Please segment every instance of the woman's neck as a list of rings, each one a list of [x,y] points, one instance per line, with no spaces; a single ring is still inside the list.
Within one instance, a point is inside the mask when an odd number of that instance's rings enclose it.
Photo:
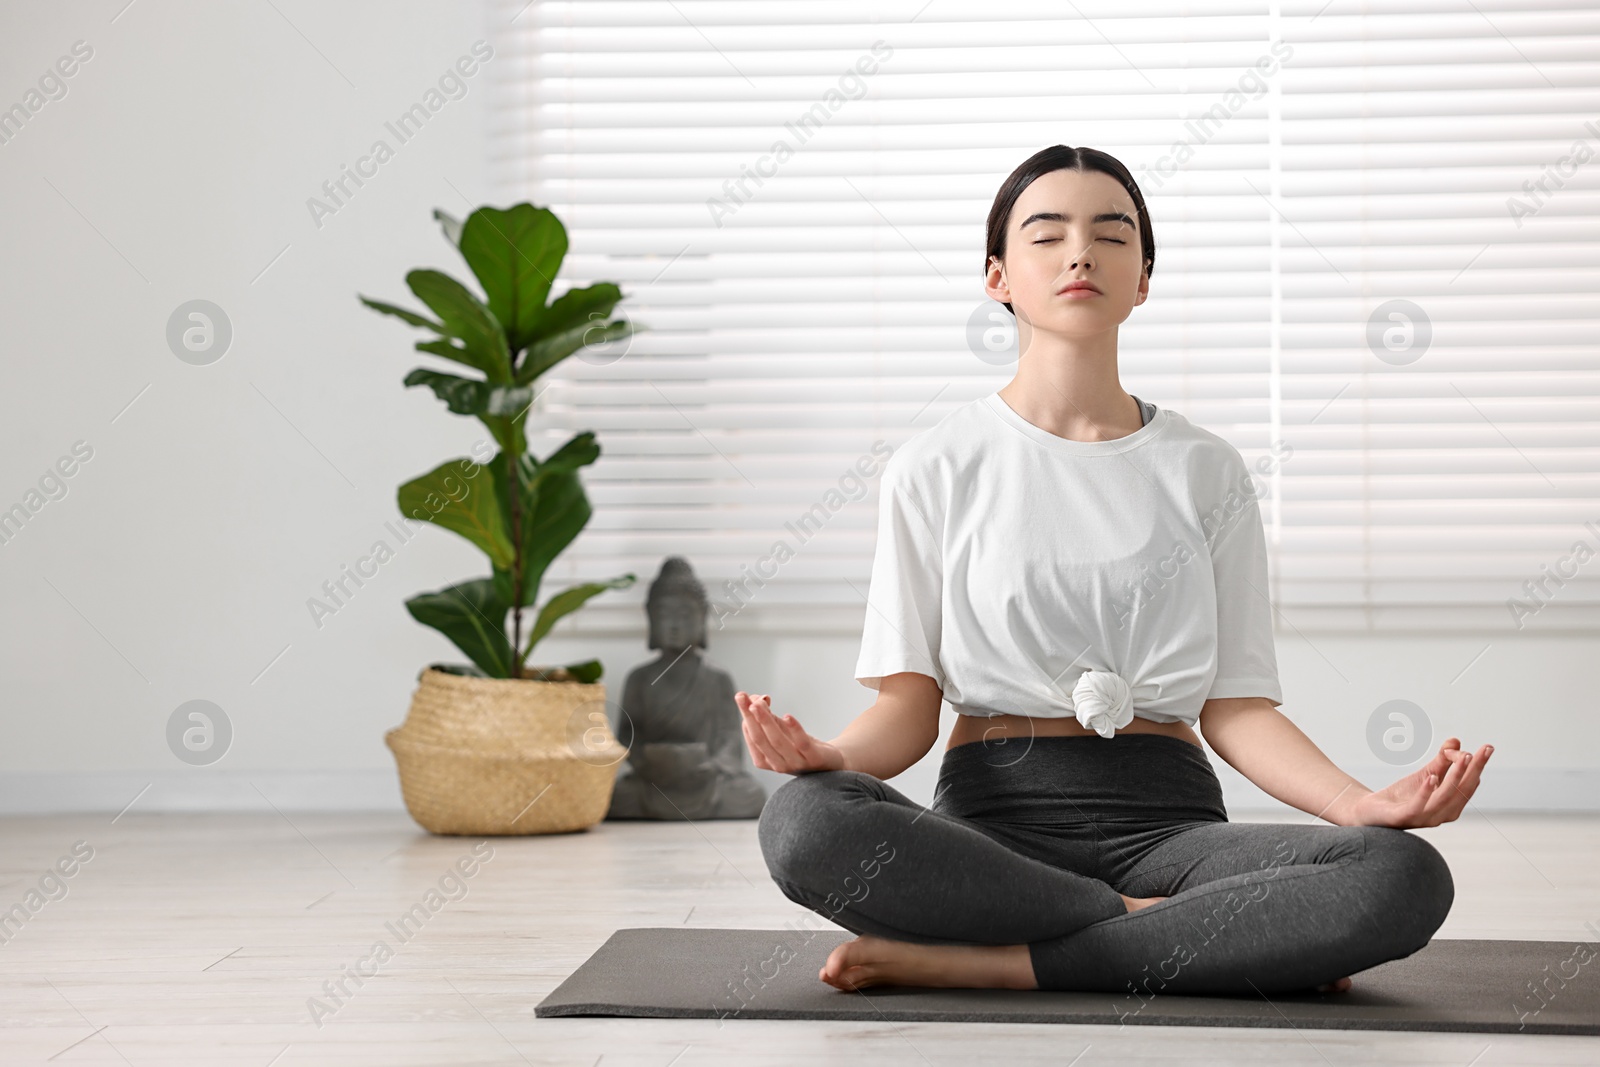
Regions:
[[[1117,334],[1113,331],[1102,338],[1065,339],[1031,329],[1014,377],[999,393],[1011,409],[1040,429],[1073,442],[1104,442],[1136,432],[1144,423],[1144,416],[1117,376]]]

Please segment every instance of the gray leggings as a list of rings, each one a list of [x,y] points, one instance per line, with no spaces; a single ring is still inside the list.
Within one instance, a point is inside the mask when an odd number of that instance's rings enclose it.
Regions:
[[[1247,994],[1299,991],[1413,953],[1426,944],[1448,914],[1455,893],[1448,865],[1427,841],[1401,829],[1309,823],[1229,823],[1217,778],[1203,748],[1166,734],[1131,733],[1112,737],[1052,736],[998,743],[968,742],[945,752],[932,808],[915,803],[881,780],[858,770],[796,775],[773,792],[760,817],[757,835],[771,875],[785,895],[855,933],[921,943],[1027,944],[1039,989],[1126,993],[1130,1012],[1157,992]],[[1119,895],[1171,898],[1130,914]]]

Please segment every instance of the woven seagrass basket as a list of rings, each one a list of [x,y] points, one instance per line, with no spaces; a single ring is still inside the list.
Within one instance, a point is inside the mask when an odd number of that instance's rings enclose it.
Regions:
[[[602,821],[609,807],[618,763],[628,754],[608,727],[604,683],[485,678],[453,674],[430,667],[422,671],[405,722],[384,736],[397,762],[405,806],[417,823],[434,834],[499,835],[558,833],[584,829]]]

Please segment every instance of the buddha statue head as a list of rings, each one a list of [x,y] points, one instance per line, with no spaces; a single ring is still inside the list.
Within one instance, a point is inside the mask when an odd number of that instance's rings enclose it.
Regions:
[[[648,647],[675,653],[690,645],[707,648],[707,619],[709,604],[704,586],[696,576],[687,560],[680,556],[670,556],[665,559],[647,594],[645,607],[649,621]]]

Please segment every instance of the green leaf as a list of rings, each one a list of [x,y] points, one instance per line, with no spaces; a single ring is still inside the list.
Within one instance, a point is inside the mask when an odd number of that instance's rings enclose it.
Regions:
[[[521,421],[513,417],[484,415],[482,420],[489,428],[501,446],[501,451],[511,455],[524,455],[527,450],[527,443]]]
[[[603,673],[603,664],[597,659],[592,659],[587,661],[566,665],[565,669],[575,677],[579,682],[592,683],[599,680]]]
[[[440,222],[444,235],[452,246],[459,247],[462,226],[462,222],[437,207],[433,212],[433,217]]]
[[[358,294],[359,298],[363,304],[382,313],[392,315],[400,318],[412,325],[426,327],[442,334],[445,330],[441,324],[394,305],[372,300]]]
[[[490,381],[509,384],[511,380],[510,358],[506,345],[506,338],[496,318],[482,302],[459,282],[440,271],[420,269],[407,273],[406,280],[413,293],[441,318],[443,333],[462,342],[462,347],[449,357],[476,367],[486,373]]]
[[[419,341],[413,346],[419,351],[434,354],[481,371],[480,360],[463,346],[452,340],[442,338],[430,341]],[[485,387],[489,383],[484,382]]]
[[[502,419],[518,420],[524,416],[535,396],[532,386],[514,386],[492,385],[479,379],[471,379],[417,367],[403,380],[406,386],[426,385],[432,388],[438,398],[445,401],[452,413],[479,416],[494,430]],[[489,423],[490,416],[497,422]]]
[[[487,399],[485,411],[489,415],[509,417],[514,419],[523,417],[533,402],[535,391],[532,386],[495,386],[490,389]]]
[[[584,431],[575,435],[538,465],[541,472],[552,473],[556,471],[574,471],[583,466],[591,465],[600,457],[601,449],[592,431]]]
[[[510,456],[518,456],[518,489],[516,498],[520,503],[519,523],[527,524],[537,505],[537,490],[529,490],[536,480],[538,461],[534,456],[502,449],[488,464],[492,475],[507,539],[512,544],[516,543],[513,527],[512,491],[507,473]],[[494,569],[493,577],[499,595],[509,606],[516,602],[511,564]],[[530,583],[524,580],[522,604],[526,605],[533,597],[537,582]]]
[[[542,608],[519,658],[524,659],[560,618],[576,610],[594,596],[611,589],[625,589],[637,581],[635,574],[629,573],[609,581],[585,583],[572,587],[551,598]]]
[[[405,386],[426,385],[432,388],[438,398],[445,401],[451,413],[467,415],[481,415],[485,412],[491,388],[485,381],[465,378],[417,367],[404,378]]]
[[[521,202],[505,210],[486,206],[476,209],[462,227],[459,248],[487,296],[489,308],[504,327],[510,349],[518,352],[536,337],[546,298],[568,249],[567,230],[551,210]]]
[[[509,604],[520,599],[519,607],[535,603],[544,574],[557,555],[570,545],[592,516],[592,509],[577,473],[579,468],[594,463],[601,453],[593,432],[587,431],[575,435],[542,463],[530,455],[522,455],[519,467],[521,540],[523,561],[521,598],[514,597],[509,566],[494,572],[500,594]],[[509,538],[511,534],[511,506],[505,457],[502,453],[489,462]]]
[[[548,473],[541,469],[538,485],[538,507],[531,522],[522,522],[524,574],[536,580],[525,595],[524,605],[532,603],[538,582],[557,556],[573,542],[592,517],[592,509],[577,473],[562,471]]]
[[[458,533],[485,552],[496,567],[511,567],[513,559],[513,546],[506,533],[507,526],[500,510],[500,498],[491,482],[493,469],[466,458],[448,462],[399,488],[398,501],[401,512],[417,520],[429,521]]]
[[[428,666],[432,669],[457,676],[468,677],[490,677],[485,672],[476,666],[471,664],[462,665],[458,664],[435,663]]]
[[[624,339],[640,328],[625,320],[615,320],[609,323],[581,323],[541,339],[529,347],[516,372],[516,384],[530,384],[539,376],[581,348]]]
[[[624,296],[615,283],[603,282],[587,287],[570,289],[550,304],[540,323],[542,337],[565,331],[576,325],[589,325],[598,320],[606,320]]]
[[[416,620],[441,632],[490,677],[513,678],[514,653],[505,632],[505,616],[509,607],[495,595],[492,579],[474,579],[431,593],[422,594],[405,601],[407,609]]]
[[[533,603],[544,574],[555,558],[573,542],[592,517],[592,509],[577,472],[580,467],[593,463],[600,451],[592,433],[586,432],[576,436],[539,466],[529,494],[534,502],[531,522],[524,516],[522,524],[522,546],[525,583],[523,606]]]
[[[485,397],[484,410],[478,414],[479,419],[490,431],[502,453],[512,455],[524,455],[527,451],[527,444],[524,419],[532,398],[530,394],[523,393],[521,389],[501,386],[490,386]]]

